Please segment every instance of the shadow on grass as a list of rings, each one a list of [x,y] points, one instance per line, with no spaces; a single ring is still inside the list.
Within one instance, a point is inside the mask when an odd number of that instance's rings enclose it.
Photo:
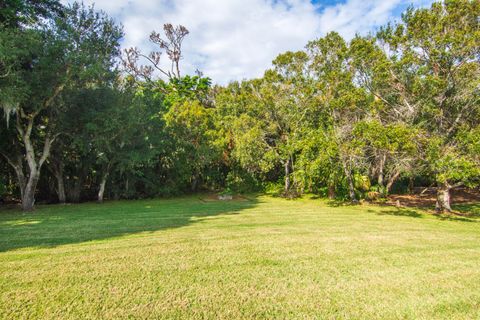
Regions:
[[[480,219],[480,203],[477,203],[473,204],[464,204],[454,205],[453,208],[454,210],[459,212],[463,217],[474,218]]]
[[[325,203],[329,206],[334,207],[348,207],[359,206],[360,204],[360,202],[355,202],[342,200],[332,199],[325,198],[327,202]]]
[[[422,218],[422,214],[421,214],[414,210],[409,209],[397,208],[391,208],[393,209],[383,210],[381,212],[377,212],[378,215],[386,215],[401,216],[418,218]]]
[[[430,215],[440,220],[447,221],[474,222],[480,222],[480,204],[455,206],[454,208],[457,213],[445,214],[439,214],[431,213]],[[417,218],[421,218],[430,213],[424,209],[427,209],[423,207],[421,208],[392,208],[387,210],[383,210],[377,213],[377,215],[384,215],[401,216]],[[369,210],[369,212],[373,212],[373,210]],[[424,211],[422,213],[418,211]]]
[[[238,201],[202,201],[197,197],[157,200],[119,201],[107,202],[103,204],[89,203],[73,205],[52,205],[40,206],[34,213],[23,213],[17,210],[8,210],[0,211],[0,253],[16,249],[32,247],[48,248],[57,246],[111,238],[131,234],[156,231],[177,228],[197,223],[215,216],[240,214],[243,210],[255,206],[258,202],[256,197],[251,197]]]

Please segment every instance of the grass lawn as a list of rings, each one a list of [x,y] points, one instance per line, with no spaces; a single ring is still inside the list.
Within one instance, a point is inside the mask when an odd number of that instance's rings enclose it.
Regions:
[[[205,201],[195,197],[159,200],[112,202],[101,205],[93,203],[67,206],[44,206],[29,214],[8,210],[0,211],[0,319],[143,319],[150,318],[183,319],[480,319],[480,205],[461,208],[478,213],[475,218],[442,218],[426,215],[420,211],[372,206],[331,206],[324,200],[287,200],[261,196],[250,200],[225,202]]]

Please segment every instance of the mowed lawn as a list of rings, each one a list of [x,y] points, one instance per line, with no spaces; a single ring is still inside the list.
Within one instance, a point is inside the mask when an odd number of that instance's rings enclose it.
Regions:
[[[480,319],[480,206],[471,206],[477,217],[447,219],[426,215],[419,211],[371,206],[335,206],[324,200],[287,200],[263,196],[227,202],[206,201],[197,196],[165,200],[128,201],[60,206],[40,206],[33,215],[10,210],[0,211],[0,319],[313,319]]]

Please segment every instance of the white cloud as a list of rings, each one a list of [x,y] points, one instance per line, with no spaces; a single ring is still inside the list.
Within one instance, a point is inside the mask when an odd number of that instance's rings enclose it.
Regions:
[[[136,46],[147,53],[151,48],[147,38],[152,30],[160,31],[164,23],[182,24],[191,31],[184,43],[184,59],[182,63],[183,73],[193,73],[197,67],[216,82],[225,83],[232,80],[261,76],[278,54],[288,50],[298,50],[303,48],[308,41],[319,37],[330,31],[335,30],[347,38],[351,38],[357,32],[365,34],[390,20],[395,9],[405,4],[405,0],[348,0],[344,3],[327,6],[314,5],[307,0],[137,0],[89,0],[85,3],[95,3],[96,8],[104,10],[124,24],[126,35],[123,43],[125,47]],[[430,2],[429,0],[413,0],[416,4]]]

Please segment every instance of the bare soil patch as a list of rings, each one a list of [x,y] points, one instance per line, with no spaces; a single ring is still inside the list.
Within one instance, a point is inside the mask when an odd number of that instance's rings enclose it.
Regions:
[[[414,194],[392,195],[388,196],[387,204],[392,205],[398,205],[398,201],[401,206],[412,207],[430,207],[435,205],[436,201],[436,188],[429,188],[423,192],[421,191],[425,190],[420,188],[415,190],[417,192]],[[451,203],[454,204],[476,203],[480,202],[480,190],[476,189],[459,188],[451,191]]]

